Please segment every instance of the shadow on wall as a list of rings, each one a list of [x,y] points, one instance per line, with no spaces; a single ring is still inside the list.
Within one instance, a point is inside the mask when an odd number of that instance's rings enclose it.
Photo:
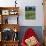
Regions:
[[[24,35],[24,34],[28,28],[31,28],[35,31],[40,42],[43,43],[43,33],[42,26],[21,26],[20,29],[19,35],[20,43],[22,39]]]

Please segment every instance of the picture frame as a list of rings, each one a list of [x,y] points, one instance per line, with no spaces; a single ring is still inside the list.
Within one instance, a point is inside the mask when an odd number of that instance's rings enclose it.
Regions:
[[[9,10],[2,10],[2,15],[9,15]]]
[[[27,20],[31,20],[29,19],[34,20],[36,19],[36,10],[35,6],[26,6],[25,9],[25,19]]]

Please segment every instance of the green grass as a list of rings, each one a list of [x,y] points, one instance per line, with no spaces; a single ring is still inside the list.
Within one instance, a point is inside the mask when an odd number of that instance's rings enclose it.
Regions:
[[[35,19],[35,11],[25,11],[25,19]]]

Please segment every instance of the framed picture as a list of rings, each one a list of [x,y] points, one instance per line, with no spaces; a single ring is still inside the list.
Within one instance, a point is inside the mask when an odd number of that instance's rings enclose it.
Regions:
[[[33,21],[36,17],[36,12],[35,14],[36,10],[35,6],[26,6],[25,9],[25,19],[33,19]]]
[[[9,10],[2,10],[2,15],[9,15]]]

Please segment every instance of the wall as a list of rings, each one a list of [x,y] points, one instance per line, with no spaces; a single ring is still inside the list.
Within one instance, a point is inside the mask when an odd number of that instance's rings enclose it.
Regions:
[[[20,15],[19,18],[19,22],[20,26],[43,26],[44,22],[43,24],[43,16],[44,18],[43,13],[43,8],[42,4],[43,0],[29,0],[31,1],[27,0],[17,0],[17,2],[18,4],[16,5],[20,7],[19,14]],[[36,8],[36,19],[34,20],[25,20],[25,6],[35,6]],[[11,6],[15,6],[15,5],[14,1],[16,0],[8,0],[10,1],[6,0],[0,0],[0,6],[4,7],[5,5],[5,7],[9,6],[7,7]],[[9,20],[10,20],[10,19],[9,18]],[[27,25],[27,23],[28,23],[28,24]]]

